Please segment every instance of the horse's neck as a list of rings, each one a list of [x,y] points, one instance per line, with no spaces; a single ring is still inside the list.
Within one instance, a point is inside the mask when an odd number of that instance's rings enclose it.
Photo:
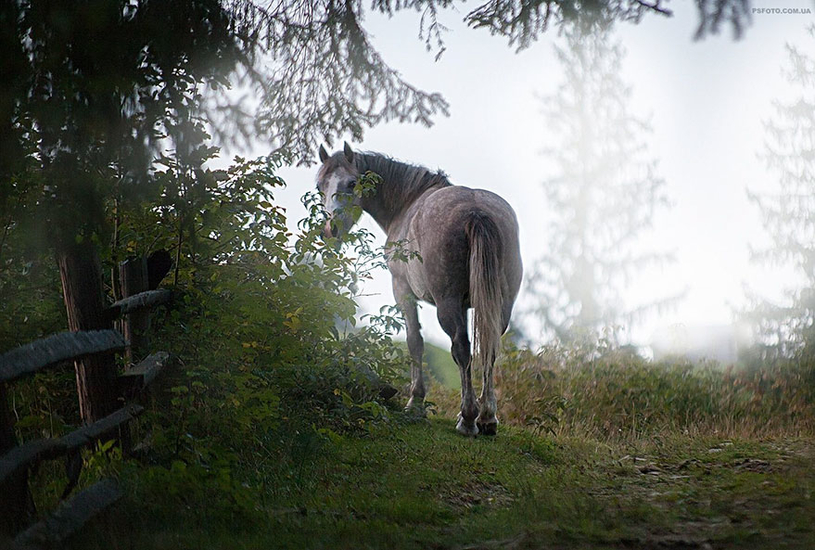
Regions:
[[[383,189],[377,189],[375,193],[365,199],[362,204],[364,210],[373,218],[386,234],[388,233],[395,220],[399,218],[409,206],[409,204],[404,204],[406,198],[402,197],[402,201],[398,201],[390,192]],[[382,187],[392,185],[393,183],[384,181],[380,184]]]
[[[388,234],[393,225],[405,215],[409,209],[423,194],[431,188],[415,189],[406,193],[402,182],[384,181],[380,184],[383,189],[378,189],[374,194],[364,200],[362,205],[364,210],[371,215],[381,228]]]
[[[384,230],[388,233],[393,224],[401,219],[418,199],[430,190],[450,184],[441,173],[435,174],[422,167],[414,166],[383,158],[376,155],[360,155],[358,167],[362,173],[369,170],[379,174],[383,179],[373,194],[363,199],[362,208],[371,215]]]

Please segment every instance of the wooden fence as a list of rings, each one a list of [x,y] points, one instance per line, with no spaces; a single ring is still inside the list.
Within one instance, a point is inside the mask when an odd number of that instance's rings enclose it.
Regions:
[[[100,440],[116,439],[127,452],[130,439],[127,423],[143,412],[143,407],[134,402],[168,362],[169,354],[160,350],[132,366],[132,358],[144,355],[148,341],[146,332],[149,327],[149,308],[170,301],[170,290],[144,290],[147,284],[142,260],[130,260],[122,264],[122,279],[125,298],[109,306],[104,313],[108,323],[122,316],[121,331],[111,329],[59,333],[14,349],[0,356],[0,546],[4,546],[2,536],[13,537],[12,547],[16,549],[52,548],[76,532],[92,517],[119,499],[122,495],[115,480],[104,479],[66,500],[78,481],[82,464],[80,450]],[[60,438],[35,440],[18,446],[14,432],[14,417],[7,398],[7,385],[42,370],[55,367],[69,361],[80,361],[89,357],[104,358],[106,368],[115,369],[115,353],[125,353],[128,365],[123,374],[115,378],[115,393],[121,408]],[[41,461],[65,457],[67,484],[59,506],[35,524],[36,512],[27,481]],[[135,271],[127,262],[137,262]]]

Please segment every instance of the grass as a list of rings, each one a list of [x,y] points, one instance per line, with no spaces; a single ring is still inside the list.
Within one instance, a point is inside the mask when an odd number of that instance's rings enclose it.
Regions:
[[[247,549],[304,548],[485,549],[489,548],[622,549],[702,549],[815,548],[815,370],[812,364],[770,366],[754,371],[682,363],[656,364],[616,353],[577,357],[567,350],[508,350],[499,368],[500,430],[496,438],[465,439],[453,431],[460,393],[433,370],[439,364],[429,357],[432,384],[428,395],[438,415],[413,422],[401,412],[387,411],[353,392],[355,378],[341,369],[305,370],[302,377],[274,379],[280,400],[277,420],[262,425],[266,409],[243,417],[255,393],[213,391],[214,377],[191,387],[189,394],[175,392],[180,381],[164,380],[165,390],[140,422],[153,447],[138,463],[122,463],[98,453],[87,457],[81,485],[113,472],[121,478],[127,497],[71,542],[73,549]],[[52,509],[65,483],[60,463],[48,463],[35,478],[34,493],[41,510]]]
[[[542,437],[522,428],[503,426],[498,437],[467,439],[455,434],[452,419],[432,418],[428,421],[396,425],[368,437],[344,437],[314,448],[299,464],[278,471],[275,484],[259,491],[253,511],[245,514],[216,515],[217,501],[186,499],[132,479],[127,500],[85,532],[74,548],[148,549],[353,548],[587,548],[813,548],[815,537],[815,440],[794,438],[758,440],[684,436],[680,434],[617,442],[555,436]],[[250,483],[257,473],[247,472],[245,482]]]
[[[445,388],[458,390],[460,391],[461,386],[459,370],[453,359],[449,348],[445,348],[426,341],[424,343],[424,360],[425,376],[436,382]],[[405,342],[399,340],[398,344],[407,350],[407,346]]]

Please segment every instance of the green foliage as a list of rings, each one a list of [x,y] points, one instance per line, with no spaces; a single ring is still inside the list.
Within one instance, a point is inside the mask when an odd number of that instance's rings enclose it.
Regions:
[[[4,297],[0,306],[0,350],[6,351],[26,342],[32,341],[64,329],[68,325],[60,291],[59,273],[54,264],[53,256],[27,246],[28,235],[15,229],[10,230],[5,241],[0,247],[4,253],[0,254],[0,293]]]
[[[4,175],[0,170],[0,294],[3,298],[0,302],[0,350],[5,351],[25,342],[31,341],[63,329],[67,324],[62,298],[59,292],[59,272],[55,268],[53,255],[49,253],[44,245],[46,241],[42,225],[35,220],[40,208],[38,204],[46,190],[45,180],[32,168],[30,162],[24,162],[19,172],[13,175]],[[25,152],[31,153],[32,148],[30,143],[24,145]]]
[[[116,470],[136,493],[146,495],[161,489],[180,507],[207,500],[216,503],[210,510],[213,520],[227,522],[253,513],[259,490],[270,484],[284,484],[302,475],[301,465],[346,436],[366,436],[388,428],[400,416],[380,395],[384,384],[402,385],[408,366],[407,354],[390,340],[403,324],[391,307],[367,318],[365,325],[357,328],[355,296],[358,286],[386,261],[384,252],[374,249],[370,235],[360,231],[347,236],[344,247],[320,237],[325,217],[316,192],[303,197],[309,216],[300,222],[296,234],[290,232],[283,209],[274,203],[274,191],[284,184],[274,173],[286,159],[280,154],[253,160],[238,158],[226,170],[209,170],[203,165],[216,151],[204,144],[208,136],[202,131],[186,157],[172,150],[158,160],[150,201],[121,197],[106,210],[119,235],[103,253],[107,274],[115,276],[115,262],[130,255],[145,255],[159,248],[174,250],[175,267],[165,283],[174,283],[174,303],[154,313],[150,349],[166,349],[176,358],[167,375],[156,383],[153,404],[139,422],[136,440],[144,439],[138,456],[149,465],[146,469],[127,464]],[[79,422],[73,374],[65,370],[46,373],[12,387],[18,432],[23,439],[63,435]],[[42,311],[43,320],[53,324],[49,308],[36,303],[36,294],[20,293],[6,303],[21,312],[7,321],[17,321],[28,310]],[[43,263],[54,305],[61,312],[55,265]],[[41,493],[52,497],[59,492],[61,474],[48,470]],[[87,458],[88,480],[103,473],[98,459]],[[22,285],[20,275],[4,271],[5,281]],[[8,254],[21,250],[16,239],[4,248]],[[11,345],[18,344],[12,331],[3,335]],[[36,331],[49,332],[36,318]]]
[[[196,113],[210,111],[200,89],[223,90],[229,86],[228,75],[240,64],[248,65],[254,46],[242,20],[218,1],[190,0],[170,3],[84,2],[75,5],[17,1],[5,3],[0,14],[3,43],[9,45],[3,73],[12,85],[4,89],[0,103],[0,137],[5,155],[0,171],[3,189],[19,187],[17,195],[35,195],[37,208],[24,219],[18,211],[14,223],[37,222],[51,245],[60,245],[81,235],[105,240],[106,202],[118,196],[142,196],[150,187],[146,182],[156,153],[165,146],[164,137],[171,135]],[[230,116],[222,125],[235,121],[245,122],[245,117]]]
[[[461,385],[459,369],[452,358],[451,353],[449,348],[443,348],[425,341],[425,359],[428,365],[428,370],[437,381],[446,388],[451,388],[460,390]]]
[[[370,235],[360,232],[349,235],[344,250],[320,237],[325,218],[316,192],[303,197],[309,216],[298,224],[298,234],[290,234],[282,208],[274,205],[273,192],[284,183],[274,173],[284,159],[278,154],[252,161],[239,158],[226,171],[185,170],[175,157],[163,157],[157,177],[162,192],[158,208],[150,203],[119,209],[122,248],[134,243],[152,243],[157,247],[178,246],[176,299],[171,309],[155,317],[153,347],[171,350],[180,362],[148,420],[150,456],[157,465],[149,470],[143,491],[161,485],[172,487],[171,497],[183,500],[212,498],[217,491],[224,491],[223,508],[212,512],[221,519],[229,519],[241,509],[250,508],[258,487],[287,478],[295,463],[345,434],[366,434],[390,423],[393,414],[379,395],[384,383],[400,384],[407,369],[406,354],[392,343],[390,336],[402,325],[390,309],[369,318],[366,326],[355,328],[355,287],[384,262],[384,254],[373,249]],[[273,460],[276,468],[256,466],[258,459]],[[213,153],[204,149],[202,159]]]

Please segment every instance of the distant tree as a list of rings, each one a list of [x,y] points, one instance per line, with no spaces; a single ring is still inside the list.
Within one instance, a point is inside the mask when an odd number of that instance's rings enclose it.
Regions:
[[[774,102],[775,117],[765,122],[765,140],[763,158],[768,168],[777,177],[777,190],[763,195],[748,191],[748,196],[761,212],[765,229],[770,239],[769,246],[754,251],[754,258],[761,263],[792,266],[801,278],[801,286],[788,292],[786,304],[777,304],[753,295],[753,308],[745,314],[757,333],[761,360],[792,356],[815,344],[815,58],[805,53],[808,49],[787,44],[788,61],[785,71],[786,78],[798,95],[795,99]],[[809,28],[810,37],[815,41],[815,25]]]
[[[669,304],[669,299],[630,307],[622,300],[622,292],[642,269],[670,260],[670,254],[643,250],[638,240],[651,228],[656,211],[667,205],[663,179],[658,175],[656,161],[647,159],[648,124],[633,114],[629,108],[630,88],[621,80],[620,69],[624,53],[621,45],[612,39],[609,24],[575,27],[565,33],[566,47],[556,47],[556,54],[566,78],[553,95],[543,98],[546,131],[551,137],[544,155],[554,175],[543,183],[550,220],[543,255],[530,281],[539,305],[535,311],[542,319],[546,329],[563,341],[595,334],[603,327],[632,322],[647,310]]]

